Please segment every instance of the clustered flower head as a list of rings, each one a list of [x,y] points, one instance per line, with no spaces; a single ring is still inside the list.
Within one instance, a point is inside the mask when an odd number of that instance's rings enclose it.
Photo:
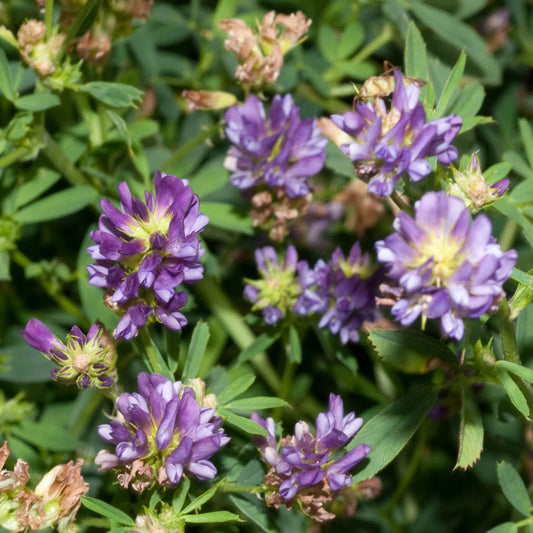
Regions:
[[[58,339],[43,323],[36,319],[31,319],[21,333],[26,342],[59,367],[50,371],[52,379],[63,384],[75,384],[81,389],[86,389],[91,385],[100,389],[107,389],[114,385],[116,378],[115,364],[116,360],[116,351],[112,343],[108,340],[103,328],[97,324],[93,324],[86,335],[76,326],[72,327],[65,344]]]
[[[431,167],[426,158],[436,156],[439,163],[447,165],[457,157],[457,150],[451,144],[463,124],[460,116],[451,115],[427,122],[424,106],[419,100],[420,87],[416,81],[406,84],[399,69],[394,69],[394,89],[390,106],[379,96],[381,92],[372,93],[372,97],[355,103],[355,110],[347,112],[342,115],[332,115],[331,119],[338,127],[351,137],[351,141],[343,139],[340,149],[351,159],[359,177],[364,180],[369,180],[369,192],[382,196],[389,196],[394,190],[395,184],[406,172],[414,182],[421,180],[430,173]]]
[[[227,32],[228,36],[224,44],[226,49],[232,51],[236,54],[240,64],[237,68],[235,75],[239,83],[246,87],[267,83],[274,83],[279,76],[284,60],[284,55],[290,50],[301,42],[312,21],[306,18],[301,11],[288,15],[280,14],[271,11],[266,13],[255,32],[239,19],[227,19],[219,22],[219,27]]]
[[[244,104],[233,106],[226,111],[225,116],[227,137],[232,143],[224,163],[225,168],[231,171],[230,183],[242,190],[251,190],[254,194],[251,201],[256,211],[254,221],[257,226],[268,222],[276,233],[283,237],[286,221],[302,214],[310,200],[311,187],[308,179],[322,170],[326,157],[325,147],[328,141],[321,134],[315,119],[300,119],[298,107],[294,105],[291,95],[276,95],[273,100],[267,117],[263,104],[255,95],[248,97]]]
[[[284,504],[289,508],[297,501],[304,512],[317,521],[331,520],[335,516],[324,509],[323,505],[334,499],[342,488],[352,483],[352,478],[347,472],[367,456],[371,447],[362,443],[335,460],[332,455],[350,442],[362,425],[363,420],[351,412],[344,416],[343,400],[338,395],[330,394],[328,411],[318,415],[316,419],[316,438],[310,431],[308,424],[302,420],[295,425],[294,434],[282,438],[279,447],[275,435],[275,424],[272,418],[264,419],[255,413],[250,417],[268,432],[266,437],[261,436],[255,437],[255,442],[270,470],[265,477],[265,484],[270,491],[266,498],[267,504],[277,508]]]
[[[103,469],[118,468],[118,482],[126,488],[131,484],[133,490],[140,493],[153,484],[175,488],[184,475],[204,480],[213,478],[218,470],[209,459],[215,452],[229,441],[221,426],[222,418],[217,416],[211,400],[204,398],[202,393],[196,395],[194,389],[178,381],[174,382],[162,375],[143,372],[137,376],[139,393],[124,393],[115,401],[120,419],[98,426],[98,433],[105,441],[115,446],[114,452],[103,450],[98,453],[95,462]]]
[[[266,324],[272,325],[276,323],[292,310],[302,290],[296,271],[298,260],[297,249],[292,245],[287,248],[286,257],[281,265],[274,248],[268,246],[255,250],[255,260],[262,279],[258,280],[252,280],[248,279],[244,291],[245,298],[254,304],[252,308],[253,311],[261,310]]]
[[[89,486],[81,475],[82,459],[78,459],[75,466],[72,461],[66,464],[57,465],[44,476],[33,491],[27,485],[30,478],[28,471],[28,463],[18,458],[13,471],[2,469],[9,455],[9,449],[6,441],[0,450],[0,524],[10,532],[19,532],[29,530],[35,531],[50,528],[61,533],[72,533],[77,530],[74,524],[76,514],[81,504],[81,496],[89,491]]]
[[[123,315],[114,332],[116,338],[132,339],[147,320],[160,322],[170,329],[179,331],[188,321],[180,311],[187,301],[187,292],[175,290],[181,283],[193,283],[203,277],[203,268],[199,262],[204,253],[198,236],[209,220],[199,209],[199,201],[186,180],[157,172],[155,178],[155,194],[145,191],[145,202],[133,197],[126,182],[121,182],[118,187],[120,195],[120,209],[116,208],[108,199],[103,199],[100,204],[103,212],[99,220],[98,230],[91,233],[91,237],[96,244],[87,249],[97,264],[88,266],[90,284],[106,289],[105,301],[110,308]]]
[[[492,229],[490,220],[484,215],[478,215],[471,224],[469,211],[461,198],[446,195],[442,191],[426,193],[415,205],[414,219],[402,211],[396,218],[393,225],[396,231],[385,239],[376,243],[378,259],[388,267],[388,274],[394,283],[387,289],[397,300],[392,309],[393,316],[404,326],[411,324],[420,316],[424,319],[440,319],[440,326],[446,336],[460,341],[464,333],[463,318],[478,318],[483,314],[494,310],[497,303],[504,295],[502,285],[510,275],[517,258],[516,250],[503,251],[491,235]]]
[[[493,203],[503,196],[507,190],[510,182],[508,178],[504,178],[490,185],[487,184],[483,175],[480,169],[480,163],[477,153],[473,153],[467,168],[462,172],[452,166],[453,181],[447,188],[447,193],[453,196],[457,196],[463,199],[468,208],[474,212]]]
[[[352,247],[347,259],[339,248],[334,251],[330,260],[326,262],[320,259],[312,269],[302,263],[299,267],[300,282],[304,289],[294,307],[295,312],[301,315],[320,314],[319,328],[328,327],[331,333],[339,336],[342,343],[359,341],[359,331],[364,322],[374,322],[379,316],[376,305],[376,298],[382,273],[371,265],[368,254],[361,254],[361,249],[359,243],[355,243]]]

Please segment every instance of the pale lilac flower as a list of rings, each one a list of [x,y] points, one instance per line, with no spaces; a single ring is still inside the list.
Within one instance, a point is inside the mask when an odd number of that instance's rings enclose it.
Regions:
[[[116,354],[114,346],[104,339],[104,330],[100,325],[93,324],[86,335],[76,326],[72,327],[65,344],[58,339],[43,323],[36,319],[31,319],[21,333],[25,341],[31,346],[42,353],[48,359],[59,367],[50,371],[52,379],[60,383],[69,384],[75,383],[81,389],[86,389],[91,385],[98,388],[108,388],[114,385],[116,377],[115,366]]]
[[[395,233],[376,243],[378,259],[388,267],[388,275],[396,283],[389,288],[398,300],[392,308],[393,315],[404,326],[411,324],[420,316],[424,319],[439,319],[442,331],[447,336],[460,341],[464,333],[463,318],[477,318],[485,313],[494,311],[498,302],[504,295],[502,285],[508,278],[517,259],[516,250],[503,251],[491,235],[492,229],[490,220],[484,215],[478,215],[471,224],[470,212],[460,198],[446,195],[443,191],[426,193],[415,205],[415,219],[401,212],[394,222]]]
[[[114,333],[117,338],[131,339],[148,320],[156,321],[173,330],[179,330],[187,323],[187,319],[180,311],[187,301],[187,293],[175,289],[183,283],[193,283],[203,277],[203,268],[199,262],[204,253],[198,235],[207,224],[208,218],[199,211],[199,201],[186,180],[157,172],[155,178],[155,194],[146,191],[144,202],[132,196],[126,181],[119,184],[120,206],[118,210],[107,198],[101,201],[102,214],[100,218],[98,230],[91,233],[91,237],[96,244],[87,249],[97,264],[88,266],[90,284],[106,289],[106,304],[119,313],[123,315]]]
[[[370,446],[361,444],[334,460],[333,454],[349,443],[362,426],[363,420],[351,412],[344,415],[343,402],[339,395],[329,394],[329,410],[318,415],[316,419],[316,436],[312,434],[307,423],[302,420],[295,425],[294,434],[281,439],[279,447],[275,436],[275,425],[272,418],[263,419],[255,413],[250,417],[267,431],[267,436],[254,437],[255,442],[270,470],[265,479],[267,487],[280,496],[285,505],[290,506],[293,500],[319,492],[322,498],[325,494],[328,501],[334,498],[339,490],[352,483],[352,477],[348,472],[370,453]],[[276,502],[276,497],[271,494],[267,501]]]
[[[396,68],[394,72],[395,85],[390,107],[382,98],[375,98],[371,101],[359,101],[355,106],[355,111],[331,116],[332,121],[341,129],[352,137],[354,141],[341,144],[340,148],[352,161],[359,178],[369,181],[369,192],[382,196],[389,196],[394,190],[395,184],[403,174],[408,174],[412,181],[419,181],[430,173],[431,167],[426,158],[436,156],[439,163],[447,165],[457,157],[457,150],[450,144],[461,129],[462,121],[460,116],[451,115],[428,122],[423,105],[419,100],[420,89],[416,82],[405,85],[402,73]]]
[[[276,95],[273,99],[267,119],[263,104],[255,95],[249,96],[244,104],[231,107],[225,112],[226,134],[232,144],[223,166],[232,172],[229,182],[243,190],[255,188],[281,189],[291,199],[306,196],[310,191],[309,178],[322,170],[326,157],[325,147],[328,141],[321,134],[315,119],[299,119],[299,108],[294,105],[291,95]]]
[[[115,467],[123,467],[123,472],[119,476],[119,482],[126,487],[131,482],[134,490],[141,492],[148,486],[156,482],[163,486],[175,487],[184,475],[204,480],[213,478],[218,471],[209,458],[230,440],[221,427],[222,418],[217,416],[214,408],[200,404],[193,389],[178,381],[174,382],[162,375],[143,372],[138,375],[138,393],[122,393],[115,402],[120,418],[98,427],[98,433],[105,441],[115,446],[115,451],[103,450],[97,455],[96,462],[103,470]]]

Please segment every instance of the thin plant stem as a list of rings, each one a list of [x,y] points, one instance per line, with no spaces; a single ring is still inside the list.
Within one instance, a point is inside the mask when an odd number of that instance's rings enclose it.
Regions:
[[[46,35],[46,39],[49,39],[51,37],[53,28],[53,16],[54,0],[46,0],[45,5],[45,17]]]
[[[285,367],[281,382],[280,389],[277,396],[283,400],[288,400],[290,393],[296,369],[298,365],[293,361],[291,359],[290,345],[287,334],[285,333],[283,341],[286,356]],[[278,407],[274,410],[273,417],[276,421],[280,419],[283,411],[283,407]]]
[[[25,156],[30,154],[31,150],[26,147],[19,147],[0,158],[0,168],[4,168],[9,166]]]

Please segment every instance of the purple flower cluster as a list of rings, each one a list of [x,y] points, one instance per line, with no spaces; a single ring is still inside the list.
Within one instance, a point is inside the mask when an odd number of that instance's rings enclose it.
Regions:
[[[161,375],[143,372],[138,375],[138,393],[122,393],[115,403],[121,419],[98,426],[98,434],[107,442],[116,446],[115,453],[104,450],[99,452],[95,461],[103,470],[120,466],[126,467],[118,480],[126,486],[131,482],[134,490],[141,492],[155,481],[164,486],[176,486],[184,475],[204,480],[213,478],[216,474],[216,468],[209,460],[214,453],[229,441],[221,426],[222,418],[216,415],[215,409],[198,402],[194,390],[178,381],[174,382]]]
[[[86,389],[91,385],[98,388],[108,388],[113,386],[115,382],[115,365],[116,353],[114,348],[110,342],[105,342],[103,338],[104,331],[98,324],[93,324],[86,335],[76,326],[72,327],[65,344],[60,341],[43,323],[36,319],[31,319],[21,333],[26,342],[58,366],[50,372],[52,379],[60,383],[69,384],[75,383],[81,389]]]
[[[232,172],[230,182],[241,190],[262,186],[282,189],[290,199],[304,196],[310,192],[308,179],[322,170],[326,157],[325,147],[328,141],[321,134],[315,119],[310,118],[301,120],[299,116],[299,108],[294,105],[291,95],[276,95],[273,99],[267,119],[263,103],[253,94],[241,105],[232,106],[225,112],[226,135],[233,144],[228,153],[223,166]]]
[[[274,248],[269,246],[255,250],[255,260],[262,279],[258,280],[252,280],[248,279],[244,291],[245,298],[254,304],[252,310],[261,310],[265,321],[269,325],[274,325],[288,313],[292,310],[302,290],[296,272],[298,261],[298,255],[295,247],[291,245],[287,249],[286,257],[281,265]]]
[[[370,453],[370,446],[363,444],[357,446],[338,459],[333,460],[332,455],[350,442],[362,425],[363,420],[351,412],[344,416],[343,400],[338,395],[330,394],[328,411],[318,415],[316,419],[316,438],[310,431],[308,424],[302,420],[295,425],[294,434],[281,439],[279,450],[275,434],[275,425],[272,418],[264,419],[254,413],[251,418],[268,432],[267,437],[255,436],[255,442],[265,461],[271,468],[265,480],[267,485],[282,498],[283,503],[290,505],[294,499],[317,490],[333,492],[328,499],[334,499],[335,492],[352,483],[352,477],[347,473]],[[272,503],[276,498],[271,498]]]
[[[369,181],[369,192],[382,196],[390,195],[393,191],[395,184],[406,172],[413,181],[419,181],[430,173],[431,168],[425,157],[436,156],[439,163],[447,165],[457,157],[457,150],[450,144],[461,129],[462,121],[460,116],[451,115],[427,122],[424,106],[419,100],[420,89],[416,81],[405,86],[402,73],[396,68],[394,74],[395,85],[390,109],[382,98],[375,98],[371,101],[361,101],[356,104],[355,111],[330,116],[334,123],[353,138],[353,142],[344,143],[339,147],[352,161],[359,177]]]
[[[188,322],[180,310],[187,301],[187,292],[175,290],[182,283],[191,283],[203,278],[203,267],[198,263],[204,253],[198,235],[207,224],[208,218],[199,211],[199,201],[186,180],[158,172],[155,176],[155,194],[145,191],[145,202],[133,197],[126,182],[121,182],[118,187],[120,195],[120,209],[116,208],[108,199],[103,199],[100,204],[103,212],[99,220],[98,230],[91,233],[91,237],[96,244],[87,249],[97,264],[88,266],[90,284],[106,289],[106,304],[123,315],[114,333],[117,338],[132,339],[149,318],[162,323],[171,330],[179,330]]]
[[[501,285],[510,275],[517,258],[516,250],[503,251],[491,235],[492,229],[490,220],[484,215],[478,215],[470,224],[470,212],[460,198],[446,195],[443,191],[426,193],[415,205],[415,219],[401,212],[393,223],[396,232],[376,244],[378,259],[387,266],[389,275],[395,283],[389,290],[398,300],[392,308],[393,315],[404,326],[411,324],[418,316],[431,319],[440,319],[440,326],[446,336],[459,340],[464,336],[463,318],[476,318],[494,309],[499,299],[505,295]]]
[[[355,243],[346,259],[339,247],[335,250],[330,261],[319,260],[312,269],[302,263],[298,267],[301,285],[304,289],[294,307],[294,311],[301,315],[308,315],[316,312],[322,316],[319,323],[320,328],[328,327],[331,333],[339,336],[342,343],[359,341],[359,330],[365,321],[372,322],[379,318],[375,299],[378,293],[378,287],[382,274],[380,270],[376,271],[372,266],[367,254],[362,255],[359,243]]]

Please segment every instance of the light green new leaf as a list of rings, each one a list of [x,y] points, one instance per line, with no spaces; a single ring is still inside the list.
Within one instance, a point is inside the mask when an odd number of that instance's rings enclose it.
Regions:
[[[127,514],[113,506],[99,499],[87,496],[81,496],[81,503],[88,509],[114,521],[127,526],[134,526],[135,522]]]
[[[484,431],[482,418],[474,395],[470,386],[464,384],[461,391],[461,421],[459,437],[459,449],[457,462],[454,468],[461,468],[466,469],[472,466],[480,457],[483,447]]]
[[[255,376],[252,374],[248,374],[238,378],[227,387],[218,395],[217,400],[219,405],[225,405],[230,401],[246,391],[253,384],[255,380]]]
[[[211,523],[218,523],[234,521],[241,521],[240,517],[237,515],[228,511],[216,511],[212,512],[200,514],[188,515],[182,517],[185,522],[194,524]]]
[[[209,328],[207,324],[200,320],[196,325],[192,335],[186,360],[182,380],[193,379],[197,377],[205,350],[210,336]]]
[[[457,62],[451,72],[447,80],[440,98],[437,104],[435,117],[440,117],[445,115],[450,101],[453,95],[459,86],[464,70],[466,62],[466,54],[462,51]]]
[[[513,507],[522,514],[528,518],[530,515],[532,504],[526,487],[522,479],[516,470],[508,463],[504,461],[497,464],[497,472],[499,483],[506,498]]]
[[[531,383],[533,383],[533,370],[524,366],[508,361],[501,360],[496,362],[496,366],[504,369],[509,372],[510,372],[519,377],[522,378]]]
[[[388,465],[408,443],[435,403],[437,396],[437,392],[432,386],[423,386],[412,389],[408,394],[388,405],[370,420],[365,422],[362,428],[352,441],[347,448],[350,450],[361,444],[370,445],[371,450],[367,457],[367,461],[364,466],[354,477],[354,481],[361,481],[372,477]]]
[[[429,71],[426,47],[426,45],[419,30],[414,22],[410,20],[407,30],[404,56],[405,70],[406,75],[426,81],[429,81]]]
[[[190,479],[184,476],[181,481],[178,488],[175,493],[172,502],[172,507],[175,514],[178,515],[183,507],[190,488]]]
[[[274,397],[268,397],[259,396],[255,397],[247,398],[235,400],[224,406],[225,408],[235,410],[242,410],[253,411],[262,409],[266,409],[278,407],[286,407],[290,405],[287,402],[281,399]]]
[[[513,404],[525,417],[529,417],[530,412],[528,404],[526,399],[518,386],[515,382],[503,367],[499,366],[498,365],[497,370],[498,377],[510,400]]]
[[[18,222],[26,224],[43,222],[60,218],[77,212],[97,200],[99,196],[97,191],[89,186],[74,186],[50,195],[31,204],[25,207],[16,213],[14,217]]]

